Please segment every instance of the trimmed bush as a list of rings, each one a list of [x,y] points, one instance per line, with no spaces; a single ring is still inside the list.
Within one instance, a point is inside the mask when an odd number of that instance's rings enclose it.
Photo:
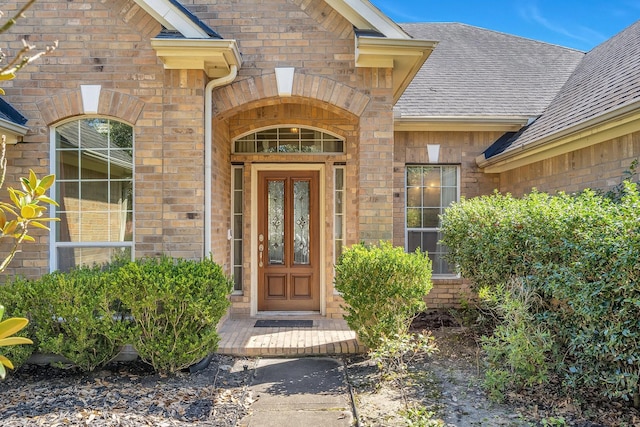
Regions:
[[[120,314],[115,310],[114,294],[109,292],[110,274],[99,267],[80,267],[67,273],[57,272],[45,275],[32,283],[29,311],[34,325],[39,351],[45,353],[51,353],[63,356],[83,370],[90,371],[107,363],[115,357],[127,336],[127,322],[120,322]]]
[[[174,372],[192,365],[216,350],[219,338],[215,328],[230,304],[228,297],[234,283],[224,274],[221,267],[209,259],[193,261],[163,257],[158,259],[150,258],[138,260],[124,265],[115,271],[112,290],[129,310],[134,322],[131,332],[130,340],[143,360],[152,365],[157,372]]]
[[[343,308],[347,313],[345,319],[364,344],[372,350],[380,346],[383,340],[405,335],[414,316],[426,308],[424,298],[432,288],[431,277],[431,262],[425,252],[406,253],[403,248],[393,246],[388,242],[381,242],[379,246],[354,245],[342,254],[336,266],[335,288],[341,292],[347,306]]]

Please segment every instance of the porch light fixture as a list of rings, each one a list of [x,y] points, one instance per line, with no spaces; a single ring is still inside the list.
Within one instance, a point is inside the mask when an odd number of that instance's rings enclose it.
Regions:
[[[277,85],[278,91],[279,96],[284,97],[288,97],[292,96],[293,81],[295,68],[293,67],[283,67],[279,68],[275,68],[276,81]]]
[[[431,163],[439,163],[439,159],[440,145],[438,144],[427,144],[428,162]]]

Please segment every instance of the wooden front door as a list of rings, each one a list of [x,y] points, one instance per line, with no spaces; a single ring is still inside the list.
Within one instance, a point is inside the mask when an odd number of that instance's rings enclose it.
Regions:
[[[319,189],[319,171],[263,171],[258,173],[258,221],[258,311],[320,311],[319,262],[320,258]]]

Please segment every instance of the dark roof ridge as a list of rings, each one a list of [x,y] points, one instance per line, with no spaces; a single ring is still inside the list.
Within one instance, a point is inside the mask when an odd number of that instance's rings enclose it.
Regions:
[[[197,17],[196,15],[189,10],[177,0],[169,0],[169,2],[179,9],[183,14],[200,28],[210,37],[219,39],[223,39],[223,37]]]
[[[5,119],[10,122],[20,126],[24,126],[27,123],[28,119],[24,116],[10,104],[1,97],[0,98],[0,119]]]
[[[557,44],[518,35],[516,35],[496,30],[460,22],[446,22],[418,22],[398,23],[401,27],[405,25],[421,25],[436,25],[440,24],[447,25],[457,25],[480,30],[497,34],[529,41],[546,45],[553,46],[573,51],[582,53],[586,53],[585,51]]]

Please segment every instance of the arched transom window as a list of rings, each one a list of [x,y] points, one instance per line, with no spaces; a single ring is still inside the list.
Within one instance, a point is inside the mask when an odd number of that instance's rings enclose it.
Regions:
[[[236,139],[234,143],[234,152],[239,154],[244,153],[278,153],[282,154],[291,153],[344,153],[344,139],[320,130],[309,128],[290,126],[281,126],[279,127],[265,129],[247,134]]]

